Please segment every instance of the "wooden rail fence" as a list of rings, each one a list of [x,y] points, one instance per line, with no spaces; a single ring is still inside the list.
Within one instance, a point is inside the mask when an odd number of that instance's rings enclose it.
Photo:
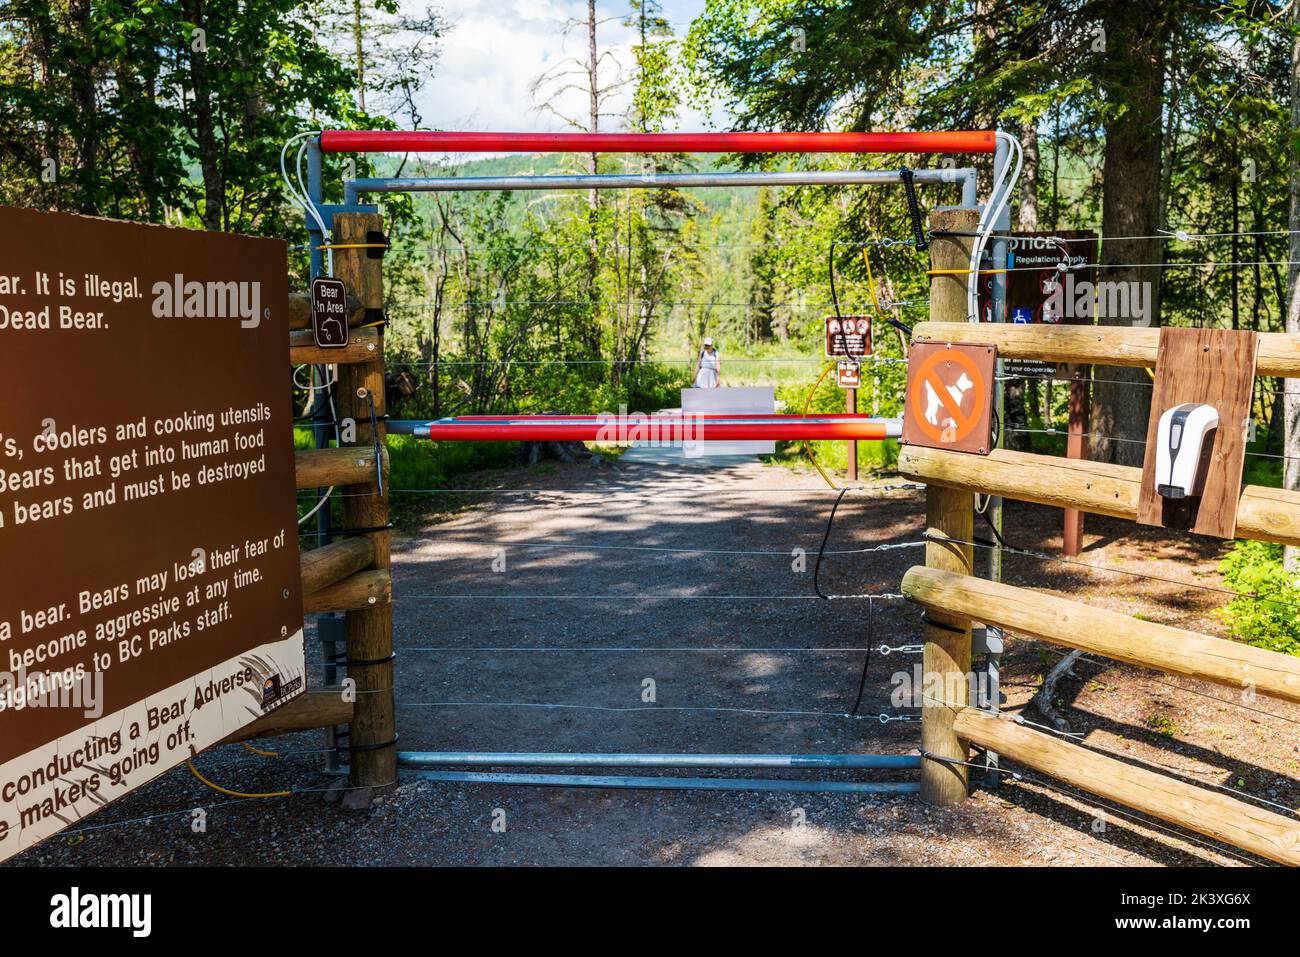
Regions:
[[[946,691],[925,697],[922,713],[923,750],[931,757],[922,766],[922,798],[939,806],[965,800],[971,746],[983,747],[1084,790],[1275,861],[1300,866],[1300,821],[1017,724],[1011,719],[969,706],[970,626],[978,622],[1109,658],[1300,703],[1300,658],[1142,620],[1028,589],[975,578],[970,573],[974,494],[992,495],[1132,520],[1136,518],[1142,469],[996,449],[987,456],[908,446],[900,453],[900,472],[927,485],[927,564],[911,568],[903,577],[902,594],[926,609],[923,686]],[[1144,328],[967,323],[963,277],[942,275],[932,278],[932,321],[919,324],[913,332],[918,340],[996,345],[999,357],[1106,366],[1155,366],[1160,330]],[[1238,503],[1238,536],[1300,546],[1300,493],[1246,485]],[[950,269],[967,254],[969,239],[951,234],[972,231],[962,211],[937,211],[931,215],[933,269]],[[1261,334],[1256,373],[1300,378],[1300,335]]]

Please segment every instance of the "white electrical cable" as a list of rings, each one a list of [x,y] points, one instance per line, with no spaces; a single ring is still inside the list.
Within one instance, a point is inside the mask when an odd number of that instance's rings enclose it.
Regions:
[[[301,206],[316,223],[326,246],[332,242],[332,236],[330,230],[326,228],[324,220],[304,184],[302,174],[302,161],[311,137],[320,135],[320,131],[308,131],[291,136],[283,145],[280,156],[280,167],[282,178],[289,193],[297,205]],[[295,168],[297,186],[290,177],[286,164],[286,156],[291,146],[299,140],[303,141],[296,155]],[[332,250],[326,249],[326,275],[332,275]]]
[[[299,527],[303,525],[308,521],[331,499],[336,487],[331,485],[321,497],[313,508],[298,520]],[[336,436],[336,444],[341,446],[341,434],[339,428],[337,413],[332,392],[328,392],[328,397],[331,419],[334,424]],[[328,387],[332,382],[322,386],[313,386],[313,391]],[[297,378],[295,369],[294,377],[296,382]]]
[[[294,385],[305,392],[312,393],[330,390],[337,381],[337,366],[333,365],[325,366],[331,371],[329,380],[320,385],[300,383],[299,372],[304,368],[310,368],[314,370],[315,366],[304,364],[294,367],[292,374]]]
[[[1008,162],[996,175],[989,201],[985,206],[978,223],[969,266],[969,279],[967,292],[968,322],[979,322],[978,298],[980,267],[983,253],[1000,217],[1008,206],[1023,165],[1023,151],[1019,141],[1008,133],[999,131],[995,133],[996,138],[1006,143],[1014,156],[1014,164]]]

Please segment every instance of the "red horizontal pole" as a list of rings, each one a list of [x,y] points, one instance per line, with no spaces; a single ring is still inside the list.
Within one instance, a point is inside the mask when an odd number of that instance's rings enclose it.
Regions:
[[[431,422],[413,430],[416,437],[442,441],[585,441],[618,443],[645,442],[671,443],[748,440],[880,440],[899,435],[899,423],[895,420],[876,419],[859,416],[842,418],[825,416],[780,416],[766,419],[737,415],[726,421],[701,421],[675,416],[652,416],[641,419],[607,420],[549,417],[509,420],[460,419],[448,422]]]
[[[589,153],[593,152],[646,153],[687,152],[738,153],[797,153],[820,152],[851,153],[994,153],[995,133],[990,131],[884,132],[857,133],[831,132],[612,133],[455,132],[423,131],[369,131],[327,130],[320,134],[320,147],[325,153],[362,152],[434,152],[438,153],[521,152]]]
[[[564,414],[484,414],[480,415],[460,415],[455,417],[455,422],[578,422],[600,420],[602,416],[595,414],[568,415]],[[699,421],[767,420],[786,421],[803,418],[783,413],[711,413],[697,414],[691,413],[690,418]],[[859,413],[819,413],[806,417],[814,420],[837,419],[861,421],[866,417]],[[660,422],[669,420],[676,421],[681,419],[681,415],[673,413],[644,416],[648,420]],[[610,421],[606,416],[603,421]]]

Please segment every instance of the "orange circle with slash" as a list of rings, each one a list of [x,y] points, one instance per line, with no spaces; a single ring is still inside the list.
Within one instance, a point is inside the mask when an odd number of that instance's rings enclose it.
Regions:
[[[987,385],[982,374],[973,359],[960,350],[942,350],[934,353],[923,362],[916,375],[912,398],[913,409],[917,426],[934,441],[945,444],[959,442],[973,432],[983,418],[980,412],[984,403]],[[962,402],[954,399],[938,374],[937,367],[943,362],[952,362],[969,375],[973,385],[966,394],[972,398],[970,416],[961,410]],[[922,383],[928,383],[953,422],[952,428],[932,424],[926,419]]]

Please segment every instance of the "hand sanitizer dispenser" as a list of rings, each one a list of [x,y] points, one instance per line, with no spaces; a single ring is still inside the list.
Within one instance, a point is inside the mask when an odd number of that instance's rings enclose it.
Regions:
[[[1157,434],[1156,477],[1156,491],[1167,499],[1181,499],[1202,495],[1208,459],[1219,422],[1218,410],[1208,404],[1186,403],[1166,410],[1160,417]]]

